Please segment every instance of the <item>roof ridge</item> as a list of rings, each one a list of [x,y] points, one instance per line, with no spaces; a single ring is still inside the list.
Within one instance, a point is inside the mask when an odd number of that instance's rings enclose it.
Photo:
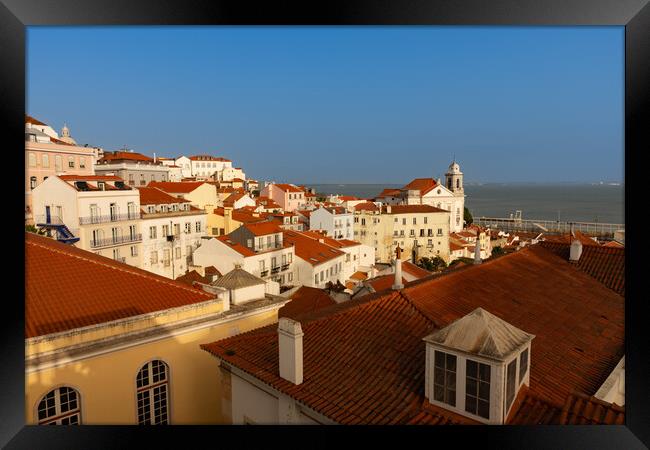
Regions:
[[[143,274],[131,269],[143,270],[125,264],[130,270],[106,263],[90,258],[82,256],[73,252],[68,252],[31,240],[26,240],[25,243],[30,245],[34,245],[49,251],[68,256],[116,270],[138,276],[145,279],[149,279],[155,281],[175,287],[190,291],[190,292],[197,293],[197,290],[187,287],[182,284],[171,281],[167,281],[167,279],[152,273]],[[203,291],[198,291],[198,293],[205,295],[211,295]]]

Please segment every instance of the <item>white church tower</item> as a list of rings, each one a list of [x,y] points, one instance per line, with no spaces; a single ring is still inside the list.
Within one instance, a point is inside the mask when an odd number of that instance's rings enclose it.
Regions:
[[[463,185],[463,173],[461,172],[459,164],[455,160],[449,165],[447,173],[445,175],[445,186],[453,195],[452,208],[450,218],[450,231],[455,232],[461,231],[464,226],[464,199],[465,197]]]

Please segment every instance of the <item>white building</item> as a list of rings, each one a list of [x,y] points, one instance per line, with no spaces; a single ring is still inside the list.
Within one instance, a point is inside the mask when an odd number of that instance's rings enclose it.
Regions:
[[[421,178],[415,179],[400,189],[386,189],[375,198],[376,201],[391,205],[430,205],[450,212],[449,223],[451,232],[461,231],[464,226],[464,205],[465,197],[463,185],[463,174],[460,170],[459,164],[454,161],[450,165],[445,176],[446,181],[444,186],[439,179],[437,181],[432,178]]]
[[[232,161],[222,157],[216,157],[209,155],[194,155],[189,157],[192,177],[197,177],[206,178],[213,177],[217,173],[222,171],[227,168],[232,168]]]
[[[193,253],[193,265],[203,267],[214,266],[222,273],[227,272],[237,265],[248,272],[265,280],[275,281],[281,285],[292,285],[296,283],[295,273],[295,251],[293,246],[283,240],[282,229],[274,222],[245,223],[230,234],[216,238],[203,238],[200,247]]]
[[[284,231],[283,235],[285,243],[289,243],[295,246],[296,261],[294,270],[298,284],[309,287],[324,288],[328,282],[336,283],[338,282],[345,283],[344,267],[346,256],[345,252],[330,246],[324,243],[324,238],[318,238],[314,237],[310,234],[296,231]]]
[[[113,176],[92,176],[62,175],[49,177],[33,190],[33,204],[36,226],[56,232],[59,240],[71,242],[73,237],[79,238],[75,245],[80,248],[141,268],[141,248],[142,236],[140,208],[140,197],[137,189],[127,186],[121,178]]]
[[[180,157],[175,159],[175,165],[181,168],[181,173],[183,178],[188,178],[192,177],[192,166],[191,161],[188,157],[184,156],[180,156]]]
[[[353,239],[353,213],[342,207],[321,207],[311,212],[310,217],[309,226],[310,230],[321,230],[326,232],[328,236],[338,239]]]
[[[139,189],[142,222],[141,227],[143,232],[142,247],[142,268],[151,272],[173,279],[185,273],[193,252],[200,244],[201,238],[206,232],[206,213],[198,208],[191,206],[189,201],[177,198],[155,188],[144,187]]]

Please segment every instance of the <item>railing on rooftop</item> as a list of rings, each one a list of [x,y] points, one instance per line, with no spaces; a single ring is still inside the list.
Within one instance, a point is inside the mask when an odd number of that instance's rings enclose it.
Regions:
[[[140,212],[130,212],[132,213],[122,214],[96,215],[87,216],[78,218],[81,225],[92,224],[132,220],[136,220],[141,218]]]
[[[479,217],[474,220],[476,224],[482,226],[495,228],[504,231],[526,231],[542,233],[567,233],[573,230],[601,237],[613,237],[615,231],[626,229],[624,224],[589,222],[578,222],[545,220],[505,218]]]
[[[91,239],[90,244],[91,248],[95,248],[109,246],[142,241],[142,233],[131,235],[130,234],[126,235],[111,237],[102,239],[92,240]]]
[[[36,218],[35,223],[38,224],[59,225],[64,225],[63,221],[59,216],[53,215],[48,216],[44,215],[37,215]]]

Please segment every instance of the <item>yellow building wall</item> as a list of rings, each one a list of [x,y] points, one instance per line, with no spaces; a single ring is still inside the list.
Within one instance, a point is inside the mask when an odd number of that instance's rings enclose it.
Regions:
[[[83,424],[137,424],[136,375],[144,364],[154,359],[160,359],[169,366],[169,424],[222,424],[221,390],[220,373],[216,359],[201,349],[198,345],[215,341],[232,335],[277,322],[277,308],[263,313],[176,336],[170,336],[160,340],[114,351],[63,365],[26,374],[26,387],[25,400],[26,424],[37,424],[37,408],[40,401],[50,390],[64,385],[77,389],[81,398],[81,420]]]
[[[207,219],[208,234],[213,236],[217,236],[217,234],[213,233],[213,227],[218,229],[223,228],[224,230],[224,234],[228,234],[233,231],[240,227],[244,223],[229,218],[228,220],[223,216],[221,216],[212,212],[208,214]]]

